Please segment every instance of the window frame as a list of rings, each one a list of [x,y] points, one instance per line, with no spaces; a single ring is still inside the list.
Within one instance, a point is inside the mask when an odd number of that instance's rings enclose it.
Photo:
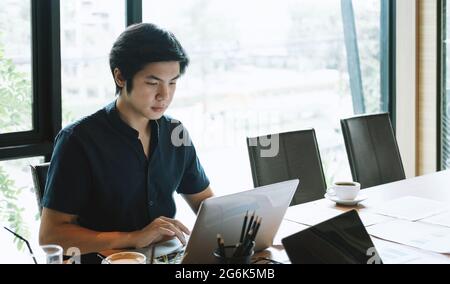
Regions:
[[[61,95],[60,53],[59,36],[59,0],[31,0],[31,28],[32,40],[30,49],[32,54],[32,96],[33,100],[32,107],[32,123],[33,129],[28,131],[8,133],[0,135],[0,160],[4,160],[37,156],[44,156],[47,161],[52,152],[52,146],[54,138],[60,129],[61,121]]]
[[[387,104],[387,110],[389,113],[395,133],[396,127],[396,71],[396,27],[397,23],[396,18],[396,0],[380,0],[382,5],[380,21],[381,37],[381,46],[380,44],[381,51],[380,66],[381,64],[380,73],[381,73],[380,80],[380,87],[382,102],[383,104]]]
[[[126,26],[129,26],[136,23],[141,23],[142,21],[142,0],[126,0]]]
[[[444,163],[444,157],[443,155],[445,144],[443,140],[444,138],[443,134],[445,133],[444,128],[443,115],[445,115],[446,89],[446,45],[445,39],[446,37],[446,0],[438,0],[437,7],[437,29],[438,27],[437,36],[438,40],[437,47],[437,54],[439,57],[437,61],[437,95],[438,93],[437,102],[437,119],[438,123],[437,132],[437,170],[439,171],[445,168]]]

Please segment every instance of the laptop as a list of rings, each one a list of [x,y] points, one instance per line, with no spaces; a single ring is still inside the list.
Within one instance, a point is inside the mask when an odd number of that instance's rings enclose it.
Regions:
[[[382,261],[356,210],[350,211],[319,224],[282,239],[282,243],[292,264],[382,264]]]
[[[195,224],[188,241],[182,261],[183,264],[202,264],[217,263],[212,253],[217,247],[217,234],[221,234],[224,239],[226,245],[238,244],[244,217],[247,211],[251,213],[255,212],[257,216],[262,217],[262,222],[255,240],[255,251],[263,250],[271,246],[287,209],[291,201],[299,183],[299,179],[293,180],[256,188],[252,190],[225,196],[211,198],[204,201],[199,210]]]

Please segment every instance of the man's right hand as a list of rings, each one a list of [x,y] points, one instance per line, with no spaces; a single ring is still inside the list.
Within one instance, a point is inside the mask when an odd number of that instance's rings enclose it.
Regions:
[[[179,239],[183,245],[186,245],[186,241],[184,235],[185,234],[189,235],[190,233],[189,229],[177,220],[161,216],[162,217],[157,218],[143,229],[132,233],[133,242],[136,248],[142,248],[154,243],[158,242],[175,237]]]

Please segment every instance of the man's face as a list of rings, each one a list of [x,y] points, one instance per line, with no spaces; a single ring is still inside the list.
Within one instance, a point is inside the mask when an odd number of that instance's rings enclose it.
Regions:
[[[123,98],[122,99],[138,114],[150,120],[156,120],[160,118],[169,106],[173,98],[176,87],[177,80],[180,76],[180,66],[178,61],[171,61],[167,62],[157,62],[148,64],[133,77],[133,86],[130,94],[122,94]]]

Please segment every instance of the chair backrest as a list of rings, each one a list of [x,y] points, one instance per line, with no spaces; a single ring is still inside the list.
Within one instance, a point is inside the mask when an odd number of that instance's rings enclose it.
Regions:
[[[252,138],[247,138],[247,143],[253,179],[254,187],[258,187],[299,178],[300,182],[290,206],[317,200],[323,198],[326,188],[326,183],[321,160],[314,129],[309,129],[293,132],[276,134],[271,136],[272,141],[278,135],[278,153],[272,157],[263,157],[266,155],[261,155],[262,151],[267,150],[266,143],[260,143],[268,136],[263,136]]]
[[[405,174],[400,154],[395,136],[388,113],[358,116],[341,120],[341,125],[342,129],[353,179],[361,183],[361,188],[366,188],[405,179]]]
[[[45,186],[47,177],[47,173],[49,168],[50,163],[42,163],[44,164],[34,165],[30,165],[33,179],[36,197],[39,209],[39,210],[40,215],[42,211],[42,201],[45,189]]]

